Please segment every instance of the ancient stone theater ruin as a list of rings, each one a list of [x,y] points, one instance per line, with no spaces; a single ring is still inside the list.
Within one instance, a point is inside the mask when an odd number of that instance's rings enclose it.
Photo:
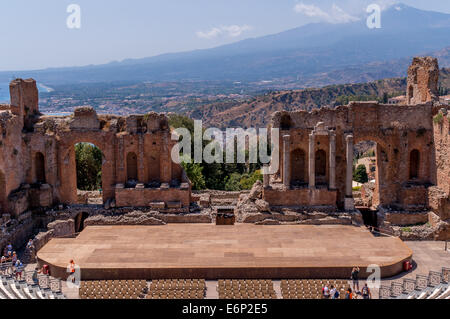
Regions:
[[[355,211],[354,193],[352,189],[354,146],[358,142],[371,141],[376,143],[376,179],[369,207],[378,210],[378,225],[410,225],[430,221],[433,225],[440,224],[439,238],[449,238],[448,220],[450,216],[449,196],[450,190],[450,151],[448,106],[439,105],[438,90],[438,77],[439,71],[437,59],[416,57],[408,71],[408,104],[396,106],[371,102],[352,102],[348,105],[335,108],[322,108],[314,111],[278,112],[272,116],[271,126],[280,129],[279,153],[280,169],[276,174],[265,177],[262,192],[262,201],[255,200],[254,204],[247,196],[240,201],[241,208],[254,213],[247,214],[247,218],[258,219],[257,210],[273,210],[286,213],[290,208],[299,208],[314,209],[322,212]],[[329,219],[338,214],[320,215]]]
[[[35,80],[18,80],[11,82],[11,106],[4,106],[1,114],[2,130],[1,187],[1,206],[3,211],[17,217],[29,208],[44,207],[51,207],[57,204],[78,204],[77,192],[76,169],[74,145],[81,142],[93,143],[102,150],[102,193],[104,203],[110,203],[117,207],[130,206],[143,207],[147,206],[160,209],[175,208],[180,211],[188,211],[190,202],[190,183],[180,165],[175,164],[171,161],[170,152],[174,142],[171,141],[167,117],[159,114],[133,115],[125,117],[102,115],[98,116],[91,107],[83,107],[76,109],[73,115],[65,117],[40,116],[38,108],[38,93]]]
[[[182,167],[171,160],[171,151],[176,142],[172,140],[167,117],[163,114],[131,115],[127,116],[99,115],[90,107],[77,108],[71,116],[44,116],[38,109],[38,92],[35,80],[15,80],[10,83],[11,104],[0,106],[0,209],[3,215],[0,247],[11,241],[17,246],[23,245],[37,229],[44,229],[33,238],[38,251],[53,237],[70,236],[82,230],[82,225],[162,225],[168,223],[215,223],[228,214],[238,223],[273,225],[285,224],[334,225],[367,224],[364,209],[375,217],[369,224],[379,230],[395,234],[403,239],[450,239],[450,145],[449,106],[440,105],[437,92],[439,72],[437,59],[427,57],[414,59],[408,71],[406,105],[381,104],[374,102],[352,102],[346,106],[319,109],[311,111],[279,112],[273,114],[270,127],[280,129],[279,170],[274,174],[264,176],[264,182],[257,182],[250,192],[231,193],[211,191],[191,192],[191,184]],[[75,145],[81,141],[96,145],[102,151],[102,205],[87,205],[77,192]],[[359,198],[352,188],[354,145],[364,141],[376,142],[376,182],[372,188],[363,186]],[[402,225],[425,225],[416,232],[401,233]],[[399,270],[398,265],[387,272],[392,275]],[[182,228],[169,228],[176,235]]]

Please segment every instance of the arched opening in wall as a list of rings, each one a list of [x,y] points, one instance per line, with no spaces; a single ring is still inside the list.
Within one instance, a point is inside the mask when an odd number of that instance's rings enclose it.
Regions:
[[[4,174],[1,170],[0,173],[0,213],[4,213],[6,209],[6,182]]]
[[[378,156],[381,154],[377,154],[377,143],[373,141],[367,140],[354,144],[353,169],[353,179],[352,184],[353,196],[355,203],[355,207],[362,213],[364,224],[368,226],[377,227],[377,207],[379,203],[378,182]]]
[[[35,179],[36,183],[46,184],[45,164],[45,160],[44,156],[41,152],[37,152],[35,155],[34,161],[35,171]]]
[[[138,178],[137,159],[137,157],[135,153],[133,152],[129,152],[127,155],[127,183],[133,183],[137,182]]]
[[[327,185],[327,175],[326,177],[327,169],[327,156],[325,151],[323,150],[317,150],[315,156],[315,173],[316,185],[319,186],[323,185]]]
[[[160,157],[158,153],[156,152],[151,152],[148,158],[148,178],[150,186],[155,187],[159,187],[160,185]]]
[[[409,167],[409,179],[413,180],[419,178],[420,164],[420,152],[416,149],[415,149],[410,152],[409,162],[410,160]]]
[[[76,177],[77,179],[77,188],[78,202],[81,204],[103,204],[102,193],[102,166],[103,156],[101,150],[95,145],[91,143],[82,142],[75,144]]]
[[[85,227],[84,222],[89,216],[90,215],[86,212],[80,212],[75,218],[75,233],[78,233],[84,230]]]
[[[294,187],[301,187],[309,185],[306,181],[306,157],[305,152],[301,149],[296,149],[291,152],[290,158],[291,162],[291,185]]]
[[[408,96],[408,101],[412,99],[414,94],[413,88],[414,87],[410,86],[408,88],[408,94],[407,92]]]

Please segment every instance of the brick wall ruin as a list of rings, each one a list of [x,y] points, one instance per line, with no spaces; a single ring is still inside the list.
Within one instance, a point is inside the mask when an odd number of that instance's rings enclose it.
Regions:
[[[162,209],[175,207],[182,211],[188,211],[190,203],[191,184],[181,166],[172,162],[169,155],[175,142],[171,140],[167,116],[161,114],[133,115],[125,117],[110,115],[97,115],[94,109],[90,107],[77,108],[72,116],[44,116],[39,113],[37,102],[38,98],[35,80],[14,80],[10,85],[11,105],[1,105],[0,110],[0,206],[2,213],[8,213],[15,217],[30,209],[40,207],[51,207],[57,204],[78,204],[75,153],[75,144],[83,142],[94,144],[101,150],[103,156],[102,165],[102,190],[103,202],[116,207],[131,206],[140,206],[147,207],[155,205]]]
[[[264,181],[263,198],[272,207],[285,206],[324,209],[338,209],[353,210],[354,206],[352,187],[353,155],[354,144],[366,141],[376,142],[376,180],[370,206],[410,212],[421,211],[431,208],[444,220],[449,218],[450,170],[449,118],[447,106],[440,105],[437,98],[437,86],[439,71],[437,59],[416,57],[408,71],[408,90],[410,97],[408,105],[392,105],[373,102],[352,102],[347,106],[340,106],[336,108],[323,108],[311,111],[277,112],[272,116],[271,127],[280,129],[279,146],[280,169]]]
[[[260,211],[274,218],[312,219],[329,222],[332,214],[339,213],[336,218],[346,223],[360,218],[347,213],[354,211],[352,184],[353,154],[354,144],[365,141],[376,141],[376,182],[373,189],[370,205],[392,214],[396,210],[406,224],[409,211],[422,218],[419,212],[432,209],[433,223],[445,228],[437,219],[448,222],[450,202],[450,148],[449,107],[441,105],[435,97],[439,70],[436,60],[429,58],[415,58],[408,72],[408,93],[410,97],[408,105],[392,105],[373,102],[352,102],[348,105],[335,108],[323,108],[311,111],[278,112],[273,115],[270,126],[280,129],[279,146],[280,168],[275,174],[265,177],[259,196],[241,196],[237,205],[247,212],[237,220],[257,220],[263,223],[268,217],[257,215]],[[77,108],[71,116],[44,116],[38,112],[36,81],[30,79],[11,81],[11,105],[0,105],[0,211],[20,222],[33,209],[43,209],[62,204],[78,204],[75,155],[75,144],[82,142],[95,144],[102,151],[102,195],[105,208],[134,207],[146,207],[154,211],[173,214],[191,212],[191,184],[181,166],[172,162],[170,154],[176,142],[171,140],[167,116],[161,114],[131,115],[125,117],[112,115],[98,115],[92,107]],[[293,207],[306,208],[301,217]],[[284,208],[289,208],[289,216],[285,214]]]
[[[352,198],[353,144],[364,141],[373,141],[377,143],[376,155],[377,175],[375,188],[376,198],[373,199],[376,205],[400,206],[406,209],[426,205],[425,190],[428,185],[435,184],[435,173],[433,169],[434,153],[432,112],[433,107],[428,104],[401,106],[379,104],[374,102],[352,102],[347,106],[342,106],[335,109],[323,108],[309,113],[305,111],[275,113],[272,119],[272,126],[280,129],[280,171],[272,176],[269,185],[265,189],[265,196],[270,203],[274,192],[296,193],[280,200],[292,205],[330,205],[345,208],[346,198]],[[411,162],[411,154],[419,154],[419,161]],[[284,160],[286,156],[292,158],[296,156],[303,159],[295,161]],[[290,127],[283,126],[283,122],[290,122]],[[414,166],[414,172],[411,176],[411,166]],[[307,200],[302,202],[304,192]],[[325,197],[328,201],[321,201]],[[349,162],[346,158],[350,155]]]

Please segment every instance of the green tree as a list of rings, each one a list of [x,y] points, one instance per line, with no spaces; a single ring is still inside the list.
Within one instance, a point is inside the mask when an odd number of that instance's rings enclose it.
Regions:
[[[254,183],[258,180],[263,181],[263,177],[259,169],[253,172],[254,173],[244,175],[241,179],[240,182],[240,186],[242,190],[249,190],[253,187]]]
[[[102,154],[100,149],[94,145],[87,143],[79,143],[75,145],[76,168],[77,176],[77,188],[81,190],[92,191],[101,189],[101,182],[102,174],[101,170],[102,166]]]
[[[202,164],[194,163],[190,163],[182,162],[181,166],[182,165],[184,169],[192,184],[192,188],[195,190],[201,190],[206,188],[206,184],[205,179],[202,172],[204,168],[200,165]]]
[[[368,176],[367,174],[365,165],[361,164],[356,168],[356,169],[353,175],[353,180],[360,183],[364,183],[368,182]]]
[[[254,173],[262,167],[262,163],[237,163],[237,141],[235,140],[235,144],[234,163],[213,163],[209,164],[204,162],[200,164],[183,164],[188,176],[192,181],[194,189],[205,189],[227,190],[234,191],[232,190],[250,189],[255,181],[259,178],[262,180],[261,175]],[[193,153],[194,147],[194,120],[182,115],[172,114],[169,117],[169,124],[171,128],[184,128],[188,129],[191,135],[191,150]],[[248,161],[249,157],[249,153],[246,149],[246,160]],[[203,141],[203,148],[210,141]],[[183,154],[192,158],[194,154]],[[224,150],[224,162],[226,158],[226,150]]]
[[[241,190],[240,183],[241,178],[241,174],[237,173],[232,173],[232,174],[227,177],[226,176],[225,189],[227,191],[239,191]]]

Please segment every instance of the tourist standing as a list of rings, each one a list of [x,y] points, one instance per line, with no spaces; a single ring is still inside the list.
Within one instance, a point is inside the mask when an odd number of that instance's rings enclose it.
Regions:
[[[50,275],[50,270],[48,265],[46,263],[43,267],[41,273],[42,271],[42,274],[46,275]]]
[[[7,250],[7,253],[11,252],[12,254],[13,248],[11,243],[8,243],[7,248],[6,246]]]
[[[11,260],[11,261],[14,266],[17,261],[18,260],[17,253],[14,251],[12,255]]]
[[[33,241],[34,240],[30,239],[27,244],[26,247],[28,249],[32,249],[33,247]]]
[[[359,281],[358,277],[359,277],[360,268],[357,266],[352,269],[351,277],[353,286],[353,290],[357,293],[359,292]]]
[[[362,289],[362,293],[363,299],[371,299],[372,297],[371,292],[366,282],[364,286]]]
[[[22,280],[23,264],[19,259],[16,261],[15,268],[15,276],[16,280]]]
[[[335,285],[331,285],[331,287],[330,294],[332,299],[337,299],[339,298],[339,294],[338,290],[333,286]]]
[[[325,299],[329,299],[330,297],[330,291],[327,284],[326,283],[322,290],[324,300]]]
[[[72,283],[75,283],[75,264],[73,259],[71,260],[70,261],[69,267],[70,269],[70,274],[72,277]]]
[[[345,299],[353,299],[352,289],[349,287],[346,292],[345,297]]]
[[[37,267],[36,266],[32,276],[32,279],[35,285],[38,285],[39,283],[38,274],[41,273],[41,270]]]

